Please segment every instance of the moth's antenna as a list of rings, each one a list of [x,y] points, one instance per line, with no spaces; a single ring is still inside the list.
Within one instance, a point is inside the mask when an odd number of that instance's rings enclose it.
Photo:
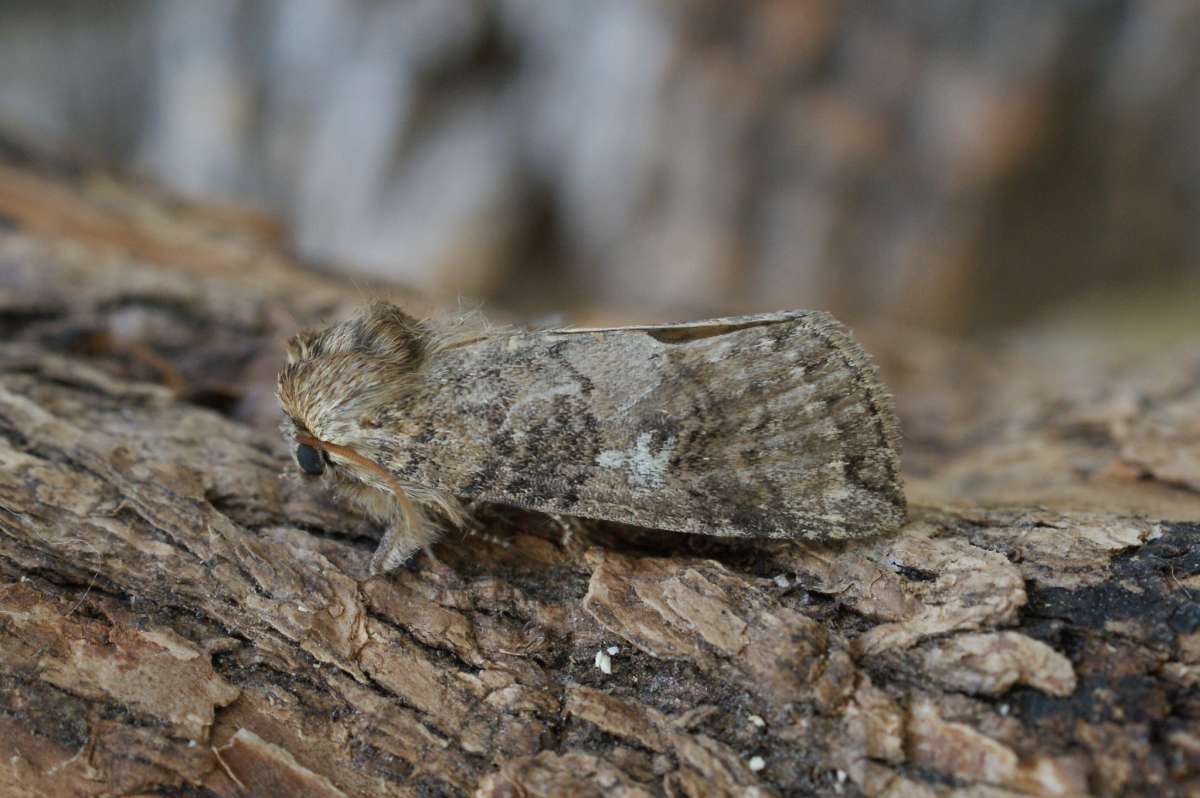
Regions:
[[[279,303],[278,308],[290,321],[294,329],[299,330],[302,326],[299,319],[286,303]]]
[[[364,304],[368,304],[372,301],[372,297],[367,292],[360,283],[357,277],[351,275],[349,280],[353,288],[358,295],[361,303]]]

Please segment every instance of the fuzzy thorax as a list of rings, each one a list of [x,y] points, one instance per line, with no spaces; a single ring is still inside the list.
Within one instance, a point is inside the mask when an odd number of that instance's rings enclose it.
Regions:
[[[319,449],[324,466],[313,477],[365,515],[385,525],[387,531],[371,562],[371,573],[382,573],[398,566],[419,549],[431,545],[441,535],[440,519],[457,526],[465,519],[462,506],[453,495],[402,480],[365,454],[385,450],[389,431],[406,404],[418,398],[421,382],[420,371],[427,357],[443,343],[443,337],[430,334],[428,324],[417,321],[392,304],[378,303],[366,307],[359,315],[318,332],[301,332],[289,342],[287,364],[278,377],[277,394],[286,415],[281,431],[290,442]]]

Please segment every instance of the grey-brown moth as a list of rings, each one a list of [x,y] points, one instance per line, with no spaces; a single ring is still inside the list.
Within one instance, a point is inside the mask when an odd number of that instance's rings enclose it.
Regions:
[[[369,304],[351,319],[293,337],[278,384],[286,437],[294,444],[297,464],[388,528],[371,564],[373,574],[393,569],[467,516],[462,501],[496,502],[551,513],[717,536],[805,539],[842,539],[874,535],[902,524],[906,507],[899,474],[897,421],[874,364],[841,324],[824,312],[796,310],[678,324],[536,331],[488,327],[470,316],[416,320],[391,303]]]

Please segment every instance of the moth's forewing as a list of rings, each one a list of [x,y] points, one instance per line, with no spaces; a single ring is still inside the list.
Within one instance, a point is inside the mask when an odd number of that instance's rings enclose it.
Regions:
[[[435,354],[423,366],[424,394],[404,404],[386,424],[390,467],[399,478],[469,497],[552,512],[711,535],[798,538],[848,538],[884,532],[904,521],[904,499],[899,476],[896,421],[874,365],[838,322],[821,312],[797,311],[664,326],[500,333]]]

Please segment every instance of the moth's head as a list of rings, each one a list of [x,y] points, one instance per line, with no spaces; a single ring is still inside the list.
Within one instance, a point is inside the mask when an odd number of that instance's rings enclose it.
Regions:
[[[281,429],[286,439],[293,443],[295,460],[305,474],[316,477],[338,471],[342,464],[339,457],[303,441],[307,439],[357,449],[380,432],[387,411],[395,409],[410,391],[411,379],[425,354],[425,338],[421,324],[392,303],[380,302],[367,306],[348,319],[322,329],[300,332],[287,343],[287,363],[278,376],[277,395],[285,415]]]

